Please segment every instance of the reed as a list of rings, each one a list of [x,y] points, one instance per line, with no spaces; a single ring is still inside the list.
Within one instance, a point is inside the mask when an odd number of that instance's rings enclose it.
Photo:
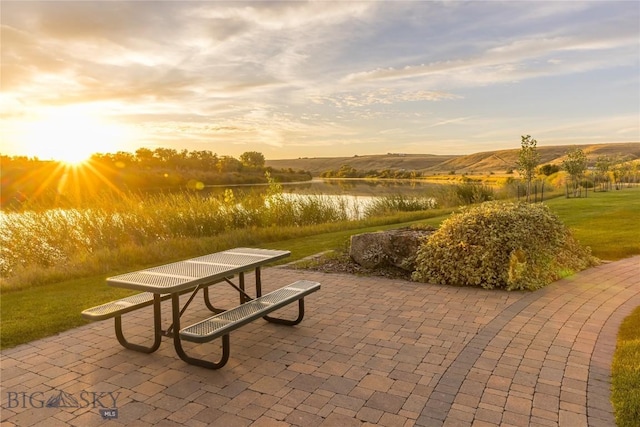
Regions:
[[[377,198],[365,208],[365,216],[372,217],[391,214],[397,212],[411,212],[428,210],[436,208],[437,202],[433,197],[427,196],[409,196],[398,194]]]
[[[343,199],[321,195],[293,196],[283,193],[281,185],[271,180],[266,192],[234,193],[230,188],[220,193],[206,196],[195,192],[161,192],[143,195],[135,193],[102,196],[93,200],[91,205],[68,209],[46,209],[33,204],[28,211],[3,213],[0,217],[0,290],[17,289],[108,272],[156,262],[162,262],[176,253],[182,257],[234,245],[235,241],[247,245],[255,243],[245,236],[260,236],[261,242],[296,237],[298,228],[311,227],[314,233],[322,232],[320,228],[312,228],[323,224],[345,224],[365,217],[358,206]],[[423,204],[398,196],[385,210],[385,215],[393,217],[394,212],[427,209],[433,207],[430,203]]]
[[[38,279],[39,271],[41,276],[64,274],[64,270],[75,277],[77,271],[93,274],[104,270],[89,267],[93,264],[110,265],[124,254],[132,252],[129,248],[150,247],[162,242],[216,237],[234,230],[269,229],[275,227],[299,227],[341,222],[380,215],[391,215],[395,212],[424,210],[433,208],[433,200],[396,196],[383,199],[376,208],[365,212],[354,201],[321,195],[291,196],[283,192],[282,187],[268,176],[269,186],[266,192],[235,193],[230,188],[220,193],[205,196],[196,192],[160,192],[144,195],[136,193],[104,194],[79,207],[64,209],[47,209],[43,206],[30,205],[29,210],[0,214],[0,286],[6,290],[8,282],[17,287],[21,281],[37,284],[50,279]]]
[[[260,236],[261,240],[267,242],[294,237],[304,228],[309,235],[323,232],[322,224],[339,225],[344,229],[357,228],[362,220],[391,221],[403,212],[416,213],[416,220],[437,206],[445,208],[456,207],[463,203],[460,194],[471,194],[470,201],[480,201],[497,194],[484,186],[470,183],[443,186],[438,194],[420,197],[396,195],[381,198],[364,208],[343,199],[319,195],[293,197],[283,192],[280,185],[272,181],[265,193],[235,193],[230,189],[218,194],[205,196],[196,192],[104,195],[93,200],[90,205],[69,209],[46,209],[34,205],[29,211],[0,213],[0,290],[21,288],[107,272],[111,269],[129,269],[167,260],[174,256],[181,257],[218,249],[202,245],[212,239],[226,247],[234,246],[234,242],[252,243],[250,236]],[[601,227],[588,227],[585,244],[596,244],[597,233],[617,231],[624,233],[623,227],[609,227],[605,224]],[[635,243],[621,235],[617,248],[609,255],[613,258],[632,253]],[[560,210],[598,201],[600,196],[582,200],[555,200]],[[625,220],[634,209],[627,203],[621,205],[625,210],[605,219],[612,225]],[[615,199],[613,193],[606,200]],[[186,246],[194,248],[191,252]]]

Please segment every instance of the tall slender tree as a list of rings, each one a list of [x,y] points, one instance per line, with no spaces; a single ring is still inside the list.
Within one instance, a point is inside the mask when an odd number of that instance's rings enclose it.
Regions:
[[[518,170],[520,174],[526,181],[526,201],[530,203],[531,197],[531,183],[536,173],[536,169],[539,163],[540,159],[539,153],[537,151],[537,141],[529,135],[521,136],[521,148],[517,163]]]
[[[581,179],[587,167],[587,157],[581,148],[573,148],[566,153],[566,157],[562,164],[563,169],[570,175],[573,187],[574,196],[579,187]]]
[[[601,189],[606,191],[609,187],[609,173],[611,168],[613,164],[613,161],[611,157],[607,155],[602,155],[597,157],[595,165],[597,172],[598,172],[597,179],[599,179],[601,184]]]

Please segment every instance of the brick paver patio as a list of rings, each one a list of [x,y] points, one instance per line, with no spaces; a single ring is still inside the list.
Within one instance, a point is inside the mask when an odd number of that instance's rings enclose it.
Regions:
[[[619,324],[640,302],[640,257],[636,257],[595,267],[533,293],[493,291],[428,285],[395,280],[272,268],[263,271],[264,290],[271,290],[302,278],[319,281],[323,288],[306,299],[307,315],[300,326],[288,327],[256,321],[231,334],[231,360],[222,370],[212,371],[183,363],[175,354],[172,344],[167,338],[156,354],[141,354],[121,348],[116,341],[112,321],[99,322],[1,352],[2,426],[178,426],[364,426],[614,426],[610,395],[610,366]],[[125,316],[125,331],[131,340],[144,339],[151,325],[151,308]],[[213,343],[204,345],[186,344],[188,352],[217,359],[220,347]],[[187,312],[185,322],[198,320],[208,312],[197,298],[195,310]],[[220,284],[219,295],[227,306],[235,305],[231,291]],[[115,412],[100,414],[105,409],[117,409],[117,419],[103,419],[103,415],[115,417]],[[162,313],[169,313],[167,302]]]

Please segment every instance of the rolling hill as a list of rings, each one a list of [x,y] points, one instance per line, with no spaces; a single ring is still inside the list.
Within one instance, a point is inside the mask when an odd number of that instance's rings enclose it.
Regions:
[[[367,155],[348,157],[324,157],[272,160],[266,160],[266,165],[275,168],[287,168],[310,171],[314,176],[318,176],[323,172],[329,170],[337,170],[343,165],[348,165],[358,170],[380,170],[387,169],[396,170],[400,169],[420,171],[425,174],[448,173],[452,171],[459,173],[503,173],[510,169],[515,169],[520,149],[489,151],[466,155],[450,155],[406,154],[390,153],[383,155]],[[627,156],[633,160],[640,159],[640,142],[632,143],[614,143],[536,147],[540,157],[540,165],[549,164],[560,164],[566,156],[567,151],[573,148],[581,148],[592,163],[599,156],[605,155],[613,157],[620,156]]]

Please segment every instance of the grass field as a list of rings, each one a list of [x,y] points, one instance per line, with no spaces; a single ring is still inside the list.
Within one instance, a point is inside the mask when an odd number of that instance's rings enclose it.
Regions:
[[[622,322],[617,339],[617,345],[612,366],[612,394],[611,399],[615,409],[617,427],[637,427],[640,419],[640,306]]]
[[[594,255],[604,260],[616,260],[639,254],[640,250],[640,187],[604,192],[589,193],[587,198],[575,198],[568,199],[563,197],[555,198],[545,202],[574,233],[574,234],[583,245],[591,247]]]

